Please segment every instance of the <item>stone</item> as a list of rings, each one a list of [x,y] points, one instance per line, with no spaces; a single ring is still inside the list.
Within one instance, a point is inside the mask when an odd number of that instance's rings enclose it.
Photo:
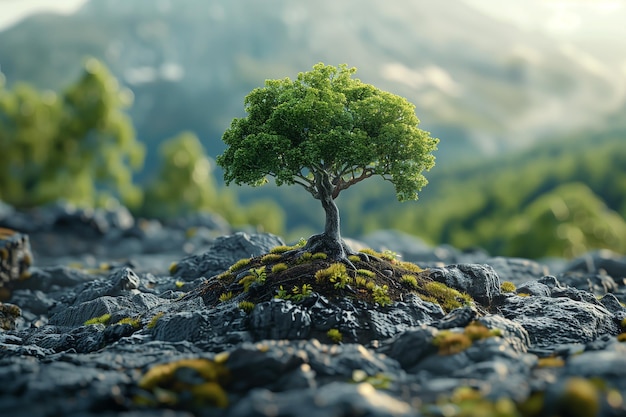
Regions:
[[[494,269],[489,265],[467,264],[461,264],[457,265],[451,265],[444,267],[433,268],[429,270],[429,275],[433,280],[444,283],[448,286],[457,290],[468,294],[477,301],[483,305],[487,306],[491,305],[495,297],[500,294],[500,281],[498,276]]]
[[[0,228],[0,291],[3,288],[9,288],[11,284],[18,280],[28,278],[28,269],[31,265],[33,261],[33,255],[31,251],[28,235],[23,234],[11,229]],[[0,292],[0,299],[4,298]]]
[[[208,278],[225,271],[233,264],[240,259],[253,257],[268,253],[273,247],[284,245],[284,242],[277,236],[270,234],[257,234],[251,235],[244,233],[236,233],[236,234],[217,238],[213,244],[202,255],[194,255],[186,257],[177,263],[176,270],[173,275],[175,279],[181,279],[187,281],[193,280],[202,277]]]

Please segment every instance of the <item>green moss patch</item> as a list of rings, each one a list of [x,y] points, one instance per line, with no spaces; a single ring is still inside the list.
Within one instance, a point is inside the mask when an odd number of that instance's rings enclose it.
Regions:
[[[431,279],[428,272],[411,263],[398,261],[394,255],[389,253],[382,254],[371,250],[362,250],[368,257],[353,256],[350,261],[353,264],[329,260],[326,254],[298,251],[296,246],[274,248],[271,253],[237,262],[227,272],[208,280],[205,284],[186,295],[183,299],[201,296],[210,307],[236,298],[238,302],[245,301],[257,304],[276,297],[299,302],[316,292],[330,299],[349,298],[383,306],[405,300],[405,296],[412,293],[425,300],[439,304],[445,312],[473,303],[470,296],[457,291]]]

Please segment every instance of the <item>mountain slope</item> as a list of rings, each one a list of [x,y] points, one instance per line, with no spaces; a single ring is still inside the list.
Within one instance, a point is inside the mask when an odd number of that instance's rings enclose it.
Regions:
[[[38,15],[0,33],[0,67],[10,84],[22,79],[43,88],[61,89],[75,78],[84,55],[102,58],[123,83],[135,92],[136,102],[131,112],[141,139],[153,145],[183,129],[197,131],[212,156],[223,150],[220,137],[232,117],[243,114],[243,96],[268,78],[292,77],[319,61],[333,64],[346,63],[358,67],[360,79],[403,96],[415,103],[423,127],[442,139],[438,156],[442,161],[519,147],[548,134],[595,124],[597,119],[624,102],[623,92],[611,66],[595,73],[581,63],[581,50],[551,43],[537,33],[526,32],[487,16],[457,0],[443,4],[423,0],[399,3],[359,0],[306,2],[285,0],[222,2],[215,0],[134,0],[92,0],[73,16]]]

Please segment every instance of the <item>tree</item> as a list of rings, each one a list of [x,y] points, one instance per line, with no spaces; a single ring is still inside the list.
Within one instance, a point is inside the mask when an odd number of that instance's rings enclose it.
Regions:
[[[142,213],[150,217],[169,218],[189,214],[196,211],[207,211],[215,204],[216,194],[216,185],[211,172],[211,165],[202,145],[195,134],[188,132],[184,132],[164,142],[159,149],[162,159],[158,175],[146,188]]]
[[[319,63],[310,71],[298,74],[297,79],[267,80],[264,87],[254,89],[245,99],[246,118],[235,118],[222,137],[228,148],[216,160],[223,169],[226,183],[247,184],[257,186],[267,182],[267,176],[273,177],[278,186],[296,184],[305,188],[315,199],[320,200],[326,216],[325,229],[322,234],[312,236],[302,250],[327,253],[331,258],[349,263],[347,256],[353,253],[341,238],[339,211],[334,201],[342,191],[372,176],[380,176],[395,186],[397,198],[401,201],[417,199],[419,190],[428,182],[421,173],[434,165],[434,156],[430,153],[435,150],[438,140],[418,128],[419,121],[414,112],[414,106],[402,97],[383,91],[352,77],[356,70],[340,64],[339,68]]]
[[[0,84],[0,199],[18,207],[32,207],[60,199],[87,206],[106,204],[113,197],[119,197],[127,204],[140,201],[141,191],[132,183],[132,170],[139,168],[143,161],[144,149],[142,144],[136,140],[132,124],[123,110],[130,102],[131,94],[120,87],[117,81],[101,63],[94,59],[88,59],[81,78],[60,95],[50,92],[40,92],[24,84],[17,85],[13,91],[5,90]]]

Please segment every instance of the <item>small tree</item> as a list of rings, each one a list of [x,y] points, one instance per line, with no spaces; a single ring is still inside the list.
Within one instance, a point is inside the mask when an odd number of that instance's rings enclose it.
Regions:
[[[298,74],[297,79],[267,80],[264,87],[255,89],[245,98],[246,118],[235,118],[222,137],[228,148],[218,157],[217,162],[223,169],[226,183],[246,184],[257,186],[267,182],[267,176],[274,177],[277,185],[297,184],[303,187],[316,199],[320,200],[326,215],[325,232],[311,237],[303,249],[314,252],[323,251],[333,259],[349,263],[346,256],[353,253],[341,238],[339,211],[334,201],[342,191],[365,179],[377,175],[394,184],[399,201],[417,200],[417,193],[427,182],[421,172],[434,166],[434,156],[430,153],[435,150],[438,140],[418,128],[419,121],[414,112],[414,106],[402,97],[382,91],[351,76],[357,71],[342,64],[339,68],[318,63],[311,71]]]

